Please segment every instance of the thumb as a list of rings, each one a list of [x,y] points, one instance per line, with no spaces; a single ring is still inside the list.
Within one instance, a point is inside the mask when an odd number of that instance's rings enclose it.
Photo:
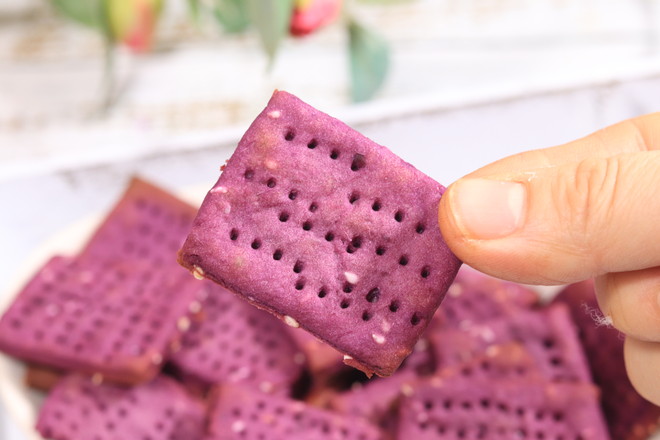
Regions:
[[[640,269],[660,265],[660,222],[656,219],[660,213],[660,151],[645,151],[604,157],[589,157],[536,169],[504,173],[501,166],[496,175],[481,174],[461,179],[449,187],[441,200],[439,220],[443,236],[454,253],[466,263],[479,270],[504,279],[533,284],[559,284],[573,282],[606,273]]]

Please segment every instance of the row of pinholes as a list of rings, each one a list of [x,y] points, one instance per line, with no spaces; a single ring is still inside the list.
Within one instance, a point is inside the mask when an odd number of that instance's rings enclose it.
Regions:
[[[353,171],[358,171],[366,166],[366,161],[364,155],[355,152],[351,161],[350,169]],[[289,129],[284,133],[284,138],[287,142],[291,142],[295,139],[296,135],[293,129]],[[329,155],[330,159],[337,160],[341,156],[341,152],[337,148],[330,150]],[[319,145],[316,139],[313,138],[306,144],[308,149],[312,150],[316,149]]]
[[[366,301],[370,303],[376,303],[380,297],[380,289],[374,286],[365,296]],[[304,290],[306,283],[306,279],[302,276],[295,282],[295,289],[299,291]],[[297,259],[292,268],[294,273],[299,274],[303,271],[304,263]],[[399,301],[394,300],[389,304],[388,308],[392,313],[396,313],[400,306]],[[351,299],[345,296],[340,302],[340,308],[347,309],[351,304]],[[272,258],[277,261],[281,260],[283,256],[283,251],[278,248],[272,253]],[[350,283],[346,282],[341,290],[345,293],[349,293],[353,292],[355,285]],[[421,320],[420,316],[416,311],[411,317],[410,321],[413,326],[418,324]],[[254,239],[250,245],[252,249],[257,250],[262,247],[262,243],[260,239]],[[238,229],[234,228],[230,231],[230,240],[235,241],[239,238],[239,233]],[[328,293],[326,287],[321,287],[316,295],[321,299],[326,297]],[[362,316],[363,321],[369,321],[373,314],[367,310],[364,310]],[[425,266],[422,270],[421,276],[425,278],[429,276],[430,270]]]
[[[346,249],[347,253],[351,254],[357,251],[362,245],[362,237],[358,236],[354,236],[351,240]],[[278,218],[280,222],[285,223],[289,221],[291,215],[285,209],[278,214]],[[313,222],[308,219],[303,222],[301,226],[304,231],[311,231],[313,228]],[[430,266],[423,266],[420,271],[420,277],[427,278],[430,274]],[[399,264],[406,267],[409,263],[409,256],[404,254],[399,257]],[[383,256],[386,252],[386,248],[379,244],[375,249],[376,255]],[[422,234],[425,230],[425,226],[420,222],[415,225],[415,233]],[[325,240],[330,242],[335,239],[335,233],[329,230],[324,236]],[[397,210],[394,217],[397,222],[402,222],[404,217],[403,211]],[[288,193],[288,198],[293,201],[298,197],[298,191],[293,189]],[[261,245],[261,240],[257,238],[251,243],[252,249],[258,249]],[[375,212],[381,209],[381,203],[378,199],[372,204],[372,208]],[[351,204],[355,203],[359,197],[357,193],[353,193],[348,199]],[[238,230],[234,228],[230,233],[230,238],[235,241],[238,237]],[[317,211],[318,205],[316,202],[312,202],[309,207],[309,211],[313,213]],[[276,186],[274,178],[267,179],[267,186],[271,188]],[[248,170],[244,173],[246,178],[251,179],[254,177],[253,171]]]
[[[348,201],[351,205],[355,205],[361,198],[359,191],[352,191],[348,197]],[[403,210],[399,209],[393,213],[393,218],[396,222],[400,223],[404,222],[405,214]],[[380,199],[377,198],[372,201],[371,208],[374,212],[378,212],[383,209],[383,205]],[[275,188],[277,185],[277,181],[274,177],[270,177],[265,181],[265,185],[269,188]],[[415,225],[415,231],[417,234],[421,234],[425,232],[426,228],[423,223],[420,222]],[[244,178],[251,181],[254,177],[254,170],[248,168],[244,173]],[[288,194],[288,198],[293,201],[298,197],[298,190],[294,189],[291,189]],[[282,211],[280,214],[280,221],[285,222],[287,221],[290,215],[287,211]],[[308,210],[313,213],[317,211],[319,205],[315,202],[313,202],[309,205]]]
[[[272,402],[261,399],[257,401],[256,408],[243,408],[239,406],[233,406],[230,412],[232,418],[236,420],[244,419],[249,422],[245,424],[245,428],[254,428],[259,426],[263,418],[261,414],[268,413],[274,414],[276,416],[270,424],[271,427],[275,427],[279,424],[287,425],[292,421],[299,426],[304,426],[309,435],[313,437],[313,433],[308,431],[319,429],[324,435],[323,438],[338,438],[347,439],[352,437],[358,440],[367,440],[368,436],[365,433],[349,429],[349,425],[342,423],[337,423],[338,419],[330,420],[326,420],[309,415],[304,411],[298,409],[291,411],[290,407],[287,407],[276,402]],[[249,429],[242,429],[237,433],[242,437],[246,437]],[[258,438],[264,438],[259,433]],[[254,432],[250,435],[254,438]]]
[[[483,397],[476,402],[465,400],[457,402],[450,398],[443,399],[441,402],[437,402],[442,412],[450,411],[454,408],[470,411],[474,408],[479,408],[486,411],[493,410],[497,412],[507,413],[512,410],[507,402],[495,402],[487,397]],[[515,415],[520,418],[526,417],[527,414],[531,412],[534,419],[538,422],[549,421],[560,424],[563,422],[565,416],[563,411],[546,411],[542,409],[536,410],[519,406],[513,410]],[[453,430],[458,438],[468,438],[468,432],[467,428],[457,426],[451,427],[439,423],[436,427],[439,434],[450,434]],[[531,433],[524,427],[519,427],[511,434],[515,434],[516,438],[527,438],[546,439],[546,434],[543,430]],[[477,429],[476,436],[470,435],[469,437],[481,439],[486,438],[489,430],[493,428],[486,425],[481,424],[473,427]],[[432,399],[426,399],[423,404],[425,410],[430,411],[437,405]],[[422,430],[428,430],[430,427],[425,418],[424,421],[420,421],[418,426]],[[507,432],[506,428],[499,426],[496,431],[499,436],[504,436]],[[573,440],[583,440],[583,438],[579,433]],[[563,437],[556,437],[560,439],[570,440]]]
[[[104,432],[100,432],[93,438],[96,440],[102,440],[106,438],[115,438],[115,432],[118,426],[123,425],[125,419],[130,418],[130,406],[135,406],[138,402],[137,396],[131,392],[125,393],[123,392],[112,397],[119,397],[111,407],[104,401],[97,398],[96,394],[87,388],[79,389],[85,397],[81,398],[77,404],[81,407],[80,412],[81,418],[78,418],[78,414],[69,411],[65,412],[59,409],[54,409],[51,414],[54,421],[45,429],[43,434],[47,437],[53,437],[54,433],[50,432],[56,430],[61,432],[61,426],[68,422],[68,426],[69,430],[76,433],[80,430],[81,426],[78,422],[83,421],[88,418],[94,413],[102,413],[105,420],[103,427]],[[158,435],[154,437],[146,434],[141,440],[153,440],[171,429],[162,420],[156,420],[153,427]],[[163,412],[164,420],[172,420],[176,415],[175,410],[171,407],[167,407]],[[61,402],[68,406],[72,403],[62,398]],[[122,399],[126,400],[127,405],[120,403]],[[56,429],[51,429],[52,425]]]

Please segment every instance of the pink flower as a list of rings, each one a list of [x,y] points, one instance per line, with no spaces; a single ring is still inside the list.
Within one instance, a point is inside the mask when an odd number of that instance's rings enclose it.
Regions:
[[[304,36],[329,23],[336,19],[341,10],[342,0],[297,0],[295,6],[290,26],[290,33],[295,36]]]

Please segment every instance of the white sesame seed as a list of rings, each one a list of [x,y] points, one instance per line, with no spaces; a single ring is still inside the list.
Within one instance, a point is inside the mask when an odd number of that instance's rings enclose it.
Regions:
[[[344,355],[343,358],[344,361],[348,360],[352,360],[353,358],[353,357],[348,355]]]
[[[409,397],[413,395],[414,389],[408,384],[403,384],[401,388],[401,393],[405,396]]]
[[[268,113],[268,116],[274,119],[276,119],[280,117],[281,116],[281,112],[278,110],[273,110]]]
[[[346,271],[348,272],[344,272],[345,277],[347,282],[351,284],[355,284],[358,282],[359,278],[355,273],[350,272]]]
[[[199,280],[203,280],[204,278],[204,270],[200,267],[195,265],[193,268],[193,269],[192,273],[195,278]]]
[[[238,382],[245,379],[249,377],[251,373],[251,369],[247,366],[244,366],[234,371],[229,375],[228,380],[231,382]]]
[[[246,428],[246,423],[241,420],[237,420],[233,422],[231,426],[231,430],[236,433],[238,433],[243,432]]]
[[[429,343],[427,339],[423,338],[421,338],[421,339],[417,341],[413,349],[417,352],[422,352],[427,350],[429,346]]]
[[[177,328],[182,332],[186,332],[190,327],[191,323],[190,319],[186,316],[180,317],[177,323]]]
[[[493,342],[495,338],[495,334],[493,330],[490,328],[486,327],[481,329],[481,336],[484,341],[489,342]]]
[[[197,301],[192,301],[194,302],[191,302],[188,308],[191,313],[195,314],[199,313],[202,309],[202,307],[201,303]]]
[[[492,345],[486,349],[486,355],[490,357],[494,357],[495,356],[500,352],[500,348],[496,345]]]
[[[294,328],[298,328],[300,326],[298,322],[295,319],[288,315],[285,315],[283,319],[286,324]]]
[[[219,186],[214,188],[209,192],[214,193],[223,193],[223,194],[228,192],[228,188],[224,186]]]
[[[461,295],[463,290],[462,286],[458,284],[452,284],[449,288],[447,292],[449,296],[453,297],[457,297]]]
[[[265,164],[265,167],[271,170],[273,170],[277,168],[278,166],[277,162],[276,162],[272,160],[266,160],[264,164]]]
[[[385,341],[386,340],[384,336],[379,334],[373,333],[372,335],[372,339],[378,344],[383,344]]]

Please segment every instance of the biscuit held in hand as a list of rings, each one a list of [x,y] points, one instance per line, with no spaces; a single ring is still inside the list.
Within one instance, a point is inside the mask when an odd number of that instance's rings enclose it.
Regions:
[[[345,354],[349,363],[368,373],[390,375],[410,352],[440,303],[461,263],[444,244],[437,223],[437,210],[444,188],[385,148],[371,141],[337,120],[311,107],[288,93],[276,92],[265,109],[246,132],[216,185],[208,193],[179,256],[180,263],[198,275],[212,279],[256,305],[282,317],[290,325],[301,326]]]

